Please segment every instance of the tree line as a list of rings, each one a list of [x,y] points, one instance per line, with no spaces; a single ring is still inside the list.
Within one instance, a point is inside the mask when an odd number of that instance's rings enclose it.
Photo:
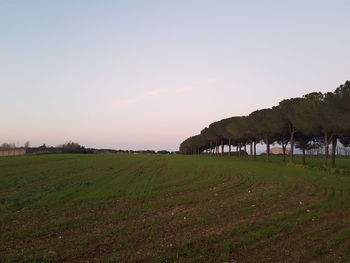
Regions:
[[[329,167],[329,158],[331,158],[331,167],[336,167],[336,147],[339,142],[345,147],[350,147],[350,81],[347,81],[332,92],[323,93],[319,92],[313,92],[300,97],[282,100],[278,105],[271,108],[257,110],[251,113],[247,116],[236,116],[211,123],[208,127],[204,128],[199,134],[190,137],[181,143],[180,148],[180,152],[184,154],[200,154],[204,152],[211,154],[224,154],[224,147],[228,145],[229,149],[228,155],[240,155],[247,153],[247,145],[249,148],[251,159],[256,159],[256,145],[261,142],[266,143],[266,160],[270,161],[270,144],[277,143],[281,145],[283,153],[283,160],[286,161],[286,149],[288,144],[290,146],[289,157],[289,161],[293,162],[295,147],[299,148],[302,153],[302,163],[306,165],[305,154],[306,150],[315,147],[324,147],[324,167]],[[236,151],[232,152],[232,147],[236,147]]]
[[[18,148],[15,143],[9,143],[5,142],[0,145],[0,149],[13,149]],[[23,148],[29,148],[30,146],[30,142],[28,141],[26,141],[23,146]]]

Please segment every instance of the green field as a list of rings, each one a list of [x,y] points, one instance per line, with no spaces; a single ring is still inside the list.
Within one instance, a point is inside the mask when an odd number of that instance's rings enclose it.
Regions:
[[[318,168],[302,169],[288,167],[277,158],[270,163],[225,157],[166,155],[49,155],[0,158],[0,262],[348,262],[350,257],[350,176],[327,173]],[[340,167],[350,167],[350,159],[337,160]],[[313,164],[322,163],[322,159],[308,159]]]

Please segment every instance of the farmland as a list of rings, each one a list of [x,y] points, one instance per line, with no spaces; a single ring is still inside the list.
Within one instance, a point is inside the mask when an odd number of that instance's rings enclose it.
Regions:
[[[306,169],[285,166],[277,156],[269,163],[229,157],[170,155],[102,155],[61,154],[0,158],[0,262],[301,262],[343,262],[350,258],[350,176],[325,172],[318,167],[323,161],[316,158],[307,160],[313,167]],[[338,159],[338,166],[350,168],[350,159]]]

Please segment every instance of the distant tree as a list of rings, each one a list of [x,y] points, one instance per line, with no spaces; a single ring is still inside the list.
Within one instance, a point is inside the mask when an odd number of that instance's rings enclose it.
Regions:
[[[323,136],[324,148],[324,167],[328,167],[329,151],[329,145],[332,144],[332,167],[335,167],[335,154],[338,139],[350,129],[347,123],[350,123],[347,119],[349,115],[349,110],[346,108],[350,101],[346,97],[343,87],[340,87],[336,92],[323,94],[320,92],[315,92],[304,95],[302,100],[300,101],[298,109],[299,113],[297,120],[295,121],[295,125],[302,134],[310,139],[310,136],[318,137]]]
[[[156,152],[158,153],[156,154],[170,154],[170,152],[166,150],[161,150]]]
[[[30,142],[28,141],[27,140],[24,144],[24,148],[29,148],[30,146]]]
[[[258,141],[261,141],[261,136],[260,138],[259,132],[254,122],[254,117],[249,116],[245,116],[244,119],[243,125],[245,126],[245,138],[249,141],[250,147],[250,154],[252,159],[256,159],[256,144],[260,142]]]
[[[332,160],[331,164],[334,168],[336,165],[335,161],[336,155],[336,150],[338,139],[344,137],[348,137],[350,134],[350,81],[346,81],[343,85],[341,85],[336,89],[334,93],[329,92],[325,94],[323,109],[323,115],[325,116],[325,120],[323,124],[323,130],[328,133],[329,141],[332,145]]]
[[[281,145],[282,146],[282,150],[283,160],[285,163],[286,159],[286,149],[290,138],[288,133],[285,133],[282,129],[281,132],[277,134],[276,134],[275,138],[277,143]]]
[[[297,122],[298,122],[300,116],[299,111],[300,107],[299,105],[302,99],[303,98],[293,98],[291,99],[282,100],[278,106],[281,111],[283,115],[284,121],[287,123],[289,136],[290,150],[290,155],[289,162],[293,162],[294,156],[295,132],[296,133],[297,132],[296,123]]]
[[[246,117],[240,116],[236,116],[238,117],[233,117],[228,119],[228,123],[226,129],[230,138],[230,142],[232,139],[236,143],[238,151],[238,156],[241,156],[241,148],[242,144],[245,144],[247,140],[249,128],[249,125]]]
[[[346,156],[350,156],[350,136],[348,137],[343,137],[339,138],[339,142],[341,143],[343,147],[342,146],[343,155]]]
[[[296,130],[294,137],[294,142],[296,142],[298,148],[302,149],[302,163],[306,165],[305,159],[306,153],[305,155],[306,150],[311,148],[310,142],[323,135],[321,129],[323,121],[321,112],[324,98],[323,94],[319,92],[314,92],[303,96],[304,97],[294,100],[294,105],[293,112],[294,113],[290,114],[292,123]]]
[[[216,144],[216,152],[218,155],[219,151],[219,146],[221,146],[221,155],[223,155],[225,142],[228,138],[229,136],[226,130],[226,120],[224,119],[213,123],[209,125],[209,129],[211,129],[216,136],[217,139]]]
[[[231,145],[237,146],[237,154],[240,155],[242,144],[246,151],[246,145],[250,143],[250,152],[251,156],[256,155],[256,143],[262,140],[266,143],[266,159],[269,160],[270,152],[270,144],[276,142],[282,145],[284,160],[285,162],[286,148],[289,142],[291,148],[289,161],[293,163],[294,151],[294,146],[300,148],[303,154],[303,163],[305,164],[306,151],[312,149],[318,149],[324,145],[324,166],[328,167],[329,149],[329,145],[332,144],[332,167],[335,167],[336,154],[338,140],[344,147],[344,152],[347,152],[347,148],[350,144],[350,82],[346,81],[344,84],[339,86],[335,91],[324,94],[320,92],[315,92],[307,94],[300,98],[294,98],[283,100],[275,107],[268,109],[259,110],[252,112],[248,117],[233,117],[214,122],[209,127],[202,130],[200,135],[192,136],[184,141],[180,146],[181,153],[194,154],[209,150],[210,153],[214,148],[217,154],[221,144],[221,153],[224,154],[224,145],[229,145],[229,151],[231,155]]]
[[[16,147],[15,143],[2,143],[0,147],[0,148],[5,149],[11,149],[16,148]]]
[[[269,161],[270,159],[270,145],[275,141],[275,137],[279,134],[284,124],[280,118],[280,115],[276,113],[275,109],[266,109],[255,111],[249,115],[251,119],[256,131],[258,136],[265,142],[266,146],[266,160]]]
[[[233,142],[232,141],[232,134],[229,132],[228,127],[232,121],[233,118],[229,118],[223,119],[217,123],[216,128],[219,135],[221,139],[221,153],[223,156],[224,152],[224,146],[227,145],[229,146],[229,155],[231,155],[231,147]]]
[[[340,143],[345,147],[350,147],[350,137],[343,137],[339,138]]]
[[[272,142],[276,142],[280,144],[281,144],[282,148],[283,157],[283,161],[285,161],[286,155],[286,148],[288,143],[290,139],[289,134],[289,123],[286,119],[283,113],[283,112],[279,106],[274,106],[276,107],[272,107],[272,111],[270,111],[269,115],[272,140]]]
[[[203,129],[200,134],[205,138],[207,142],[207,147],[205,148],[209,149],[209,151],[211,154],[214,147],[215,147],[215,143],[219,140],[219,136],[217,136],[214,130],[214,129],[206,127],[206,128]]]
[[[180,152],[184,154],[200,154],[207,146],[207,141],[204,136],[200,135],[196,135],[190,137],[181,143],[180,148]]]
[[[302,153],[302,164],[305,165],[306,163],[306,150],[308,150],[312,148],[312,144],[311,143],[314,137],[315,136],[309,135],[310,136],[305,135],[302,133],[296,133],[295,139],[296,141],[296,147],[300,149],[301,149]]]
[[[68,153],[73,153],[82,152],[84,148],[85,147],[80,146],[80,144],[75,142],[69,141],[67,142],[60,147],[62,147],[62,151]]]

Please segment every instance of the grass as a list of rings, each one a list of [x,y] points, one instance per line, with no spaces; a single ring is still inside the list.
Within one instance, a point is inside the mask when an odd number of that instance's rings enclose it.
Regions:
[[[350,257],[350,176],[329,173],[315,167],[322,165],[322,158],[311,158],[307,160],[311,169],[301,169],[285,166],[279,157],[273,157],[270,163],[228,157],[164,155],[67,155],[24,156],[0,159],[0,262],[300,262],[341,262]],[[342,168],[350,168],[350,159],[340,159],[337,165]]]

